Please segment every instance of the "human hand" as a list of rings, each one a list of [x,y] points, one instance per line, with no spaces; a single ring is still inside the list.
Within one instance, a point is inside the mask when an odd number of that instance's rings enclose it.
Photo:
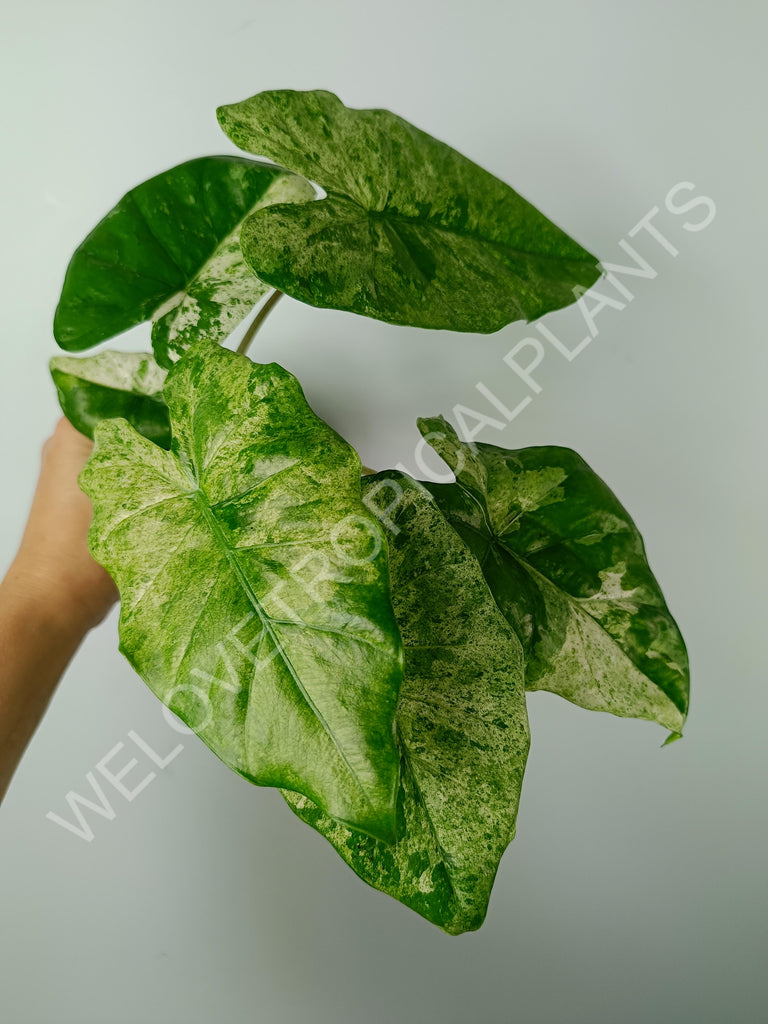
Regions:
[[[43,447],[40,473],[28,520],[19,551],[8,574],[17,584],[32,590],[35,596],[57,610],[57,614],[68,616],[85,631],[101,621],[119,596],[113,581],[106,571],[93,560],[87,545],[87,534],[92,518],[91,501],[78,487],[78,476],[92,450],[92,442],[73,427],[65,418],[61,418]]]

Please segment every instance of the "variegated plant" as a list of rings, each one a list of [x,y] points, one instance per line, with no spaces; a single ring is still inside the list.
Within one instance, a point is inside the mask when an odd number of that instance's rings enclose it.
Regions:
[[[600,276],[596,260],[502,181],[389,111],[348,109],[330,92],[280,90],[220,108],[219,122],[232,141],[256,158],[203,156],[156,176],[128,192],[78,247],[68,267],[54,323],[55,338],[66,351],[81,351],[150,320],[153,355],[106,351],[84,358],[56,356],[50,366],[63,411],[96,445],[80,481],[95,506],[90,549],[116,580],[121,595],[120,648],[153,691],[231,768],[257,785],[278,787],[295,814],[328,839],[358,875],[454,935],[481,926],[501,855],[513,837],[529,741],[525,691],[548,689],[584,707],[657,722],[678,737],[688,709],[688,667],[684,643],[648,565],[639,532],[614,495],[578,455],[566,448],[505,449],[462,442],[442,418],[419,421],[420,430],[456,474],[453,484],[423,484],[395,471],[363,477],[356,452],[311,411],[295,378],[275,364],[256,365],[244,354],[255,331],[281,295],[398,324],[488,334],[517,319],[533,319],[569,303]],[[254,308],[255,314],[235,354],[220,345]]]

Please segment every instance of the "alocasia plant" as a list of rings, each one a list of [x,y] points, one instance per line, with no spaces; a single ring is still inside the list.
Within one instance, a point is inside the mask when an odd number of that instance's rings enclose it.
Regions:
[[[569,303],[600,276],[596,260],[511,188],[457,152],[387,110],[349,110],[331,92],[277,90],[220,108],[219,122],[232,141],[258,158],[200,157],[158,175],[126,194],[74,252],[53,323],[56,340],[67,351],[82,351],[144,321],[151,320],[154,355],[104,351],[86,358],[55,357],[50,366],[63,412],[96,445],[80,481],[95,506],[90,549],[116,580],[121,596],[120,647],[147,684],[234,770],[256,784],[278,787],[295,814],[328,839],[358,875],[452,934],[480,927],[501,855],[513,837],[529,741],[525,692],[545,688],[587,708],[655,721],[678,737],[688,708],[688,668],[685,647],[647,563],[640,534],[618,500],[576,453],[564,448],[506,449],[462,442],[442,417],[419,421],[426,439],[456,473],[454,484],[423,484],[395,471],[363,476],[356,452],[309,409],[296,378],[275,364],[258,365],[244,355],[256,330],[281,294],[392,323],[487,334],[516,319],[533,319]],[[258,302],[260,307],[234,353],[220,345]]]

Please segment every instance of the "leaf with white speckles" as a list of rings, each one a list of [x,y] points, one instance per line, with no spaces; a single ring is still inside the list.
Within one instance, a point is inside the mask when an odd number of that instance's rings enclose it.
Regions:
[[[310,797],[329,813],[373,835],[392,838],[399,765],[394,733],[394,715],[402,673],[402,645],[389,594],[386,537],[377,519],[361,500],[360,461],[353,449],[311,411],[295,378],[276,364],[258,365],[211,342],[199,342],[171,369],[164,387],[173,437],[171,451],[164,451],[135,432],[124,419],[105,420],[96,427],[94,452],[81,474],[81,485],[95,504],[89,540],[94,557],[113,575],[121,595],[120,648],[150,687],[227,765],[257,784],[290,788]]]
[[[559,447],[533,447],[512,451],[485,444],[466,445],[442,417],[419,420],[420,432],[457,475],[455,484],[426,484],[445,515],[476,554],[499,606],[525,646],[527,689],[552,691],[583,707],[656,722],[679,735],[688,709],[689,675],[686,647],[646,559],[642,538],[629,515],[603,481],[573,450]]]
[[[167,450],[170,446],[170,427],[168,413],[162,393],[166,373],[149,354],[106,351],[94,356],[81,358],[62,356],[51,358],[49,365],[62,410],[71,423],[82,433],[93,439],[95,426],[103,419],[123,417],[141,434]]]
[[[285,170],[239,157],[218,156],[194,159],[163,172],[129,191],[81,243],[70,261],[53,323],[56,342],[67,351],[81,351],[152,318],[153,349],[160,365],[166,368],[196,339],[223,340],[270,289],[246,265],[240,247],[240,229],[244,218],[266,205],[312,200],[316,192],[306,180]]]
[[[325,815],[308,798],[283,793],[293,811],[330,841],[345,861],[364,881],[401,901],[453,935],[481,926],[500,858],[514,835],[518,803],[529,743],[523,679],[523,652],[517,637],[496,606],[474,556],[447,522],[430,496],[403,474],[385,472],[365,480],[366,499],[383,510],[392,501],[392,486],[402,491],[393,519],[400,532],[390,541],[390,570],[394,605],[405,647],[405,674],[396,716],[401,760],[397,842],[392,846],[352,831]]]
[[[230,139],[241,149],[273,160],[320,184],[328,194],[321,201],[262,209],[246,220],[241,237],[244,254],[255,273],[274,287],[312,305],[346,310],[392,323],[488,334],[521,317],[530,320],[574,302],[574,287],[589,288],[600,276],[594,258],[509,186],[456,151],[388,111],[346,108],[332,92],[275,90],[218,109],[219,122]]]

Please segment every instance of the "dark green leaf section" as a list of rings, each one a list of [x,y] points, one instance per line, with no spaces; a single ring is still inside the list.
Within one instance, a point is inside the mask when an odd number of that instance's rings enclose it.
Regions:
[[[441,514],[431,497],[411,479],[399,473],[382,473],[365,480],[364,491],[371,506],[383,510],[400,495],[393,519],[399,532],[390,542],[390,570],[395,610],[405,645],[405,674],[397,715],[401,765],[397,842],[393,847],[350,830],[321,812],[310,800],[290,793],[283,794],[295,813],[329,840],[349,866],[367,883],[389,894],[452,934],[478,928],[484,919],[499,860],[513,835],[529,740],[523,683],[523,657],[520,643],[494,603],[476,559]]]
[[[310,200],[315,192],[304,179],[283,170],[237,157],[219,156],[194,159],[161,173],[129,191],[83,241],[70,260],[54,321],[54,333],[59,346],[69,351],[82,351],[151,318],[154,322],[152,336],[157,361],[166,368],[197,338],[222,341],[270,288],[245,265],[240,246],[240,225],[245,217],[266,204]]]
[[[80,477],[95,507],[89,539],[92,553],[114,578],[121,593],[120,648],[154,692],[232,768],[257,784],[283,787],[303,793],[339,819],[385,840],[393,837],[398,768],[393,719],[402,675],[402,646],[390,599],[386,538],[377,519],[361,500],[360,462],[354,450],[311,411],[295,378],[276,364],[258,365],[209,341],[193,346],[169,373],[164,389],[174,435],[170,453],[145,440],[124,419],[106,420],[96,427],[94,452]]]
[[[574,451],[559,447],[533,447],[512,451],[485,444],[465,445],[442,417],[419,420],[420,431],[456,474],[456,484],[427,484],[444,514],[475,553],[498,605],[522,641],[526,654],[526,685],[529,690],[550,690],[585,708],[654,721],[680,734],[688,708],[689,672],[685,644],[648,564],[642,539],[630,516],[606,485]]]
[[[397,324],[486,333],[519,319],[531,320],[574,302],[573,288],[589,288],[599,277],[595,259],[506,184],[459,153],[385,109],[349,109],[331,92],[276,90],[218,109],[219,122],[230,139],[243,150],[271,159],[320,184],[328,195],[320,201],[260,210],[244,223],[241,239],[245,258],[258,276],[273,286],[311,305],[347,310]]]
[[[119,417],[126,419],[134,429],[151,441],[167,449],[171,441],[169,415],[162,393],[166,372],[159,367],[151,355],[147,354],[106,351],[95,356],[79,358],[66,356],[54,357],[49,365],[62,410],[71,423],[82,433],[93,439],[95,426],[102,420]]]

